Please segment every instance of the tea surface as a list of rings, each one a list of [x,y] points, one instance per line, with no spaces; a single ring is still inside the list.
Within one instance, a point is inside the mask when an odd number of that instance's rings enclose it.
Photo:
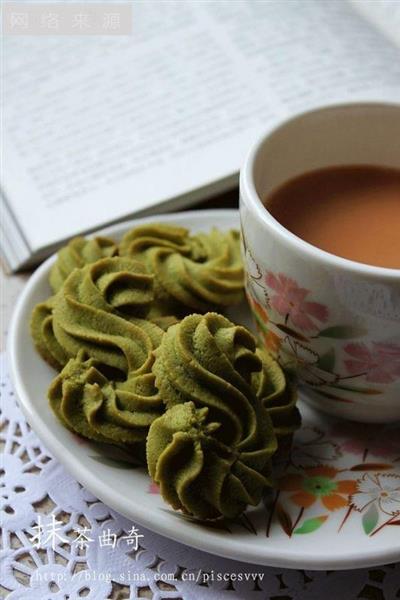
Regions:
[[[337,166],[306,173],[287,182],[266,198],[264,203],[269,212],[287,229],[309,243],[335,255],[363,263],[383,267],[400,269],[400,170],[366,166]]]

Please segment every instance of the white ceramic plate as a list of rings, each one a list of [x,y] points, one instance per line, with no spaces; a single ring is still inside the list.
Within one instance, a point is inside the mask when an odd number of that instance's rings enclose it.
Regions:
[[[219,555],[248,562],[279,567],[310,569],[346,569],[376,565],[400,560],[400,429],[352,424],[328,418],[315,412],[300,402],[304,425],[295,437],[290,474],[286,475],[272,514],[264,505],[248,511],[245,516],[222,528],[200,525],[169,509],[142,468],[127,468],[126,464],[110,458],[100,446],[78,438],[62,427],[49,408],[46,397],[47,388],[55,373],[35,352],[29,333],[29,318],[34,305],[51,295],[47,279],[54,257],[47,260],[32,276],[19,299],[10,330],[9,353],[12,378],[23,410],[27,419],[48,448],[82,484],[109,506],[141,525],[180,542]],[[224,228],[238,227],[238,213],[234,211],[198,211],[141,219],[109,228],[103,233],[118,238],[128,229],[140,223],[157,220],[176,223],[196,230],[206,230],[215,225]],[[228,317],[240,322],[249,322],[248,309],[244,306],[231,311]]]

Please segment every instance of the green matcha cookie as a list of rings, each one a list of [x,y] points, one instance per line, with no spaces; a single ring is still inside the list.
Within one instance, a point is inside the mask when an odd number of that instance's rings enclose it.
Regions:
[[[54,295],[45,301],[36,305],[32,313],[30,325],[31,335],[38,352],[47,363],[57,370],[61,370],[68,360],[68,355],[60,345],[55,337],[53,327],[53,312],[55,297]]]
[[[155,387],[155,378],[151,371],[154,360],[153,350],[159,345],[163,334],[162,329],[144,318],[153,300],[153,276],[148,274],[143,264],[125,258],[116,257],[102,259],[72,272],[51,302],[52,314],[45,314],[40,328],[38,324],[41,313],[34,313],[35,330],[43,331],[45,322],[52,333],[45,338],[45,350],[54,354],[53,344],[57,344],[64,352],[64,368],[51,385],[49,391],[50,404],[62,422],[69,428],[86,437],[99,441],[122,445],[139,445],[143,448],[149,426],[154,419],[162,414],[164,407]]]
[[[82,348],[88,356],[94,358],[118,379],[124,379],[130,373],[148,369],[150,352],[160,343],[163,332],[161,327],[143,318],[149,310],[154,297],[153,290],[153,276],[149,275],[142,264],[126,258],[115,257],[103,259],[75,270],[70,274],[57,294],[47,301],[34,308],[31,321],[31,331],[36,347],[44,359],[57,369],[61,369],[69,359],[75,357]]]
[[[144,446],[149,427],[154,420],[163,413],[164,408],[154,384],[154,376],[150,373],[134,376],[128,376],[127,380],[121,383],[111,381],[103,375],[96,360],[86,357],[83,351],[75,358],[70,360],[58,376],[53,380],[48,393],[50,404],[57,416],[66,427],[87,438],[113,444],[134,446],[139,443]]]
[[[205,407],[209,408],[209,418],[221,424],[217,434],[223,443],[232,445],[251,440],[257,433],[256,398],[251,386],[252,372],[261,370],[262,362],[255,352],[256,347],[254,338],[248,330],[241,326],[235,325],[223,316],[216,313],[208,313],[204,315],[195,314],[188,316],[179,323],[170,327],[163,337],[160,347],[155,351],[156,359],[153,370],[156,376],[156,384],[168,409],[175,404],[193,401],[197,408]]]
[[[80,268],[87,264],[95,262],[101,258],[114,256],[118,253],[118,248],[114,241],[105,237],[97,237],[89,239],[82,237],[77,237],[72,240],[58,252],[57,259],[51,269],[49,277],[49,282],[55,294],[59,290],[70,273],[76,268]]]
[[[278,447],[271,420],[252,386],[253,374],[262,370],[262,362],[256,351],[255,339],[246,328],[234,324],[220,314],[208,313],[204,315],[191,315],[169,328],[155,354],[156,358],[153,369],[159,394],[169,410],[152,424],[147,443],[148,466],[151,475],[161,487],[161,491],[166,501],[201,519],[236,515],[243,511],[247,504],[258,504],[263,490],[270,485],[270,460]],[[175,434],[169,439],[164,428],[172,426]],[[192,486],[186,484],[194,472],[196,475]],[[163,439],[157,441],[157,435],[163,433]],[[179,435],[182,418],[185,424]],[[177,474],[168,481],[175,468]],[[189,425],[193,422],[197,424],[194,430]],[[209,493],[215,495],[207,501]]]
[[[219,425],[208,418],[209,414],[208,408],[196,409],[194,402],[187,402],[172,407],[163,415],[154,421],[149,430],[146,447],[149,472],[154,481],[159,484],[162,496],[172,507],[200,519],[214,519],[221,517],[233,518],[243,512],[248,505],[256,505],[260,502],[264,489],[272,485],[269,478],[270,466],[270,458],[276,448],[272,428],[269,423],[269,438],[263,447],[250,453],[241,451],[239,447],[228,447],[217,439]]]
[[[257,354],[260,358],[262,362],[262,370],[252,375],[252,384],[258,397],[269,414],[271,418],[279,446],[287,437],[291,438],[293,434],[299,427],[301,423],[301,419],[299,411],[296,405],[297,399],[297,393],[294,385],[288,382],[283,371],[275,359],[270,356],[264,349],[257,349]]]
[[[209,234],[202,233],[190,236],[188,230],[175,226],[159,224],[148,224],[134,229],[126,234],[121,241],[119,249],[121,255],[131,257],[144,263],[155,276],[155,293],[156,301],[151,315],[173,314],[182,316],[192,311],[206,312],[225,308],[241,301],[243,297],[243,288],[244,276],[240,250],[240,237],[237,231],[222,232],[214,228]]]
[[[149,368],[151,351],[159,345],[163,332],[160,327],[144,319],[153,299],[153,276],[148,274],[143,265],[126,258],[115,257],[103,259],[72,272],[55,298],[53,312],[53,330],[56,339],[67,355],[72,358],[76,356],[80,350],[84,350],[88,356],[97,360],[104,370],[113,372],[117,378],[125,378],[127,374],[147,372]]]

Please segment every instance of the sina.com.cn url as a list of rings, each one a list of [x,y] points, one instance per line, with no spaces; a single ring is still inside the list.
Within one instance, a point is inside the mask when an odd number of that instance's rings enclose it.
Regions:
[[[147,583],[151,581],[160,582],[164,582],[172,585],[181,581],[191,582],[198,584],[206,584],[214,582],[261,582],[264,577],[264,572],[223,572],[212,570],[207,572],[202,570],[184,570],[177,575],[176,573],[158,572],[151,573],[141,572],[142,573],[126,571],[118,573],[112,572],[93,570],[87,570],[83,569],[73,574],[69,574],[65,572],[55,572],[37,573],[32,576],[35,581],[54,581],[59,583],[68,579],[77,579],[83,582],[98,581],[115,581],[122,584],[137,583]]]

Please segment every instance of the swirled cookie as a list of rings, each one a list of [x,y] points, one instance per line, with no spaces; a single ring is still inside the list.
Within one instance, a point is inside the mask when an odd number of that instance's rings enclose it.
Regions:
[[[253,374],[262,370],[262,362],[256,351],[255,339],[249,331],[241,326],[235,325],[223,316],[215,313],[208,313],[204,315],[191,315],[169,328],[155,354],[156,358],[153,369],[160,395],[168,409],[165,415],[152,423],[147,443],[147,454],[150,473],[161,488],[162,493],[167,501],[198,518],[215,518],[219,516],[234,516],[243,510],[247,504],[256,504],[260,501],[263,490],[272,484],[269,478],[271,465],[270,460],[278,447],[270,416],[263,406],[253,387]],[[169,423],[173,423],[173,417],[186,420],[183,437],[179,435],[179,426],[174,424],[174,435],[167,441],[157,445],[156,437]],[[178,451],[181,438],[185,440],[187,455],[187,462],[183,454],[174,462],[177,473],[172,482],[167,481],[172,462],[168,462],[168,468],[164,468],[164,461]],[[237,503],[231,497],[224,499],[220,497],[222,481],[229,473],[229,485],[236,485]],[[206,509],[207,502],[199,482],[206,481],[208,476],[209,482],[206,487],[214,484],[212,477],[216,477],[216,495]],[[196,480],[190,488],[193,497],[190,501],[186,494],[188,473],[197,471]],[[222,471],[209,471],[212,461]],[[204,505],[197,505],[194,498],[197,494]],[[193,431],[188,423],[198,423]],[[177,408],[183,406],[187,408],[182,412]],[[196,456],[200,457],[195,468]],[[178,473],[181,464],[182,472]]]
[[[261,361],[255,352],[255,339],[245,327],[235,325],[223,316],[216,313],[208,313],[204,315],[195,314],[188,316],[179,323],[169,328],[155,354],[156,358],[153,369],[156,376],[156,383],[167,407],[192,400],[198,408],[206,406],[209,410],[209,419],[221,424],[217,434],[221,441],[229,445],[236,444],[252,436],[257,429],[256,415],[254,407],[255,395],[251,387],[252,372],[261,370]]]
[[[74,358],[80,350],[85,350],[87,356],[94,358],[107,370],[112,371],[117,379],[125,378],[128,373],[145,371],[149,368],[150,352],[159,345],[163,331],[158,325],[144,319],[153,299],[153,276],[149,275],[142,264],[126,258],[115,257],[102,259],[72,272],[51,302],[52,313],[46,314],[44,309],[36,308],[32,318],[32,332],[38,348],[45,359],[56,354],[53,347],[61,348],[64,354],[56,357],[63,367],[68,358]],[[43,331],[46,326],[50,334],[44,337]],[[48,350],[44,347],[49,342]]]
[[[54,293],[58,292],[61,287],[68,276],[75,268],[80,268],[87,264],[95,262],[102,258],[115,256],[118,252],[118,247],[114,241],[106,237],[98,237],[87,239],[83,237],[75,237],[65,246],[59,250],[56,261],[50,270],[49,281],[51,287]]]
[[[209,310],[217,310],[240,302],[243,298],[243,287],[244,277],[240,251],[240,240],[239,233],[233,230],[224,232],[214,228],[209,234],[201,233],[191,236],[185,228],[160,224],[150,224],[133,229],[124,236],[119,247],[120,254],[142,261],[155,276],[155,303],[153,307],[154,314],[173,314],[181,316],[193,311],[205,312]]]
[[[83,436],[98,441],[121,445],[135,446],[137,444],[144,446],[149,427],[153,421],[163,413],[164,407],[154,383],[154,377],[150,372],[139,375],[131,375],[123,382],[115,382],[108,379],[99,369],[100,365],[92,358],[87,358],[82,350],[76,358],[71,359],[53,381],[48,392],[50,404],[57,416],[66,427]]]
[[[160,343],[163,333],[161,328],[143,318],[146,314],[153,299],[153,276],[149,275],[142,264],[126,258],[115,257],[102,259],[72,272],[51,302],[52,314],[44,314],[40,332],[44,329],[46,323],[51,332],[44,341],[45,350],[54,354],[53,343],[63,350],[64,355],[58,360],[66,365],[50,386],[49,395],[50,404],[62,422],[69,428],[86,437],[104,442],[133,445],[139,443],[143,448],[150,423],[163,412],[164,406],[155,387],[155,379],[151,370],[154,359],[153,351]]]
[[[159,485],[162,496],[171,506],[199,519],[215,519],[221,517],[233,518],[243,512],[248,505],[256,505],[260,502],[264,489],[272,484],[269,478],[269,460],[275,449],[275,439],[271,428],[262,448],[259,449],[257,459],[250,461],[247,453],[241,451],[239,447],[233,447],[223,444],[215,435],[220,425],[208,419],[209,408],[198,409],[192,401],[174,406],[153,422],[150,428],[146,444],[148,469],[151,476]]]
[[[257,354],[260,358],[262,362],[262,370],[252,375],[252,384],[258,397],[269,414],[270,415],[279,444],[283,443],[285,438],[290,438],[301,424],[301,419],[299,411],[296,405],[297,401],[297,393],[294,385],[288,381],[283,371],[275,359],[263,349],[257,349]]]
[[[31,335],[37,351],[47,363],[57,370],[61,370],[68,360],[68,355],[58,342],[54,334],[53,325],[53,312],[55,297],[54,295],[44,302],[37,304],[32,311],[30,326]]]

